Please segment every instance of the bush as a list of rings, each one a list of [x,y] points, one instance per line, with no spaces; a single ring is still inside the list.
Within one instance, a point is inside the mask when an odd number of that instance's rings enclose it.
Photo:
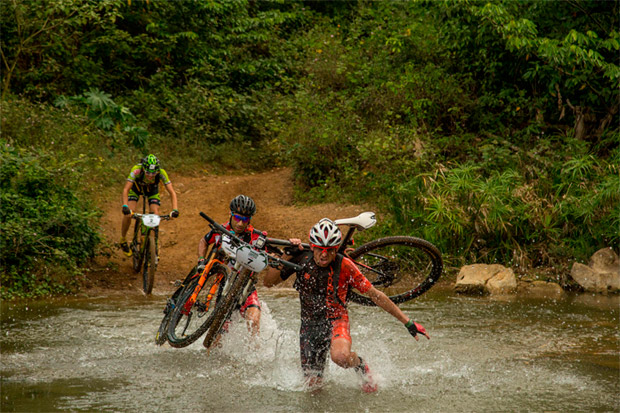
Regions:
[[[53,293],[65,293],[73,291],[77,285],[77,277],[82,274],[81,266],[94,256],[100,237],[96,230],[96,224],[100,214],[85,201],[76,196],[74,189],[80,177],[80,171],[75,162],[60,161],[47,154],[38,154],[11,146],[2,140],[0,152],[0,228],[2,235],[0,242],[0,261],[2,275],[0,293],[3,299],[17,296],[32,297]]]

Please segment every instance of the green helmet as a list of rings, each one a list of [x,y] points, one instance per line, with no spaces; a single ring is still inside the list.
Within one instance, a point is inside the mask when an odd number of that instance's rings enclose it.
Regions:
[[[142,160],[142,165],[145,172],[150,173],[155,173],[159,172],[160,167],[159,160],[153,154],[149,154],[148,156],[143,159]]]

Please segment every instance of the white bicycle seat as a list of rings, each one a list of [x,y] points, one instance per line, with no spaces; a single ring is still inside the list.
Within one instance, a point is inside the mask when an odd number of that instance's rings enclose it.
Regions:
[[[373,227],[376,223],[376,218],[374,212],[364,212],[359,215],[355,217],[349,218],[338,219],[334,221],[336,225],[346,225],[355,226],[357,230],[361,231]]]

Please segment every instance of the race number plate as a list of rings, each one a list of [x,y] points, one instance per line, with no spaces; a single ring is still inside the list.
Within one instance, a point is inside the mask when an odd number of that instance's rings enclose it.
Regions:
[[[234,259],[236,255],[237,248],[231,244],[231,238],[225,234],[223,234],[222,237],[222,247],[225,252],[226,252],[227,256]]]
[[[265,254],[262,253],[255,250],[250,247],[244,245],[237,249],[236,258],[237,262],[254,272],[259,272],[266,268],[268,264],[268,259]]]
[[[158,226],[160,223],[160,218],[158,215],[154,214],[146,214],[141,217],[142,221],[145,226],[153,228]]]

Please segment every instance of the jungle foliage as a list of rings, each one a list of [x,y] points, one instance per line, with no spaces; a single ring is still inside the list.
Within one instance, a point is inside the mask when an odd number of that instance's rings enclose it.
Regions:
[[[299,201],[343,198],[375,205],[383,223],[371,236],[392,233],[420,235],[441,247],[450,267],[473,262],[500,262],[522,271],[557,266],[556,275],[574,259],[585,260],[600,247],[619,247],[620,207],[618,102],[619,68],[618,2],[573,0],[558,2],[526,1],[413,1],[401,2],[247,1],[57,0],[11,0],[0,3],[0,43],[2,62],[2,121],[3,157],[42,171],[34,175],[61,173],[75,185],[66,187],[67,199],[79,199],[83,211],[91,196],[81,189],[80,174],[98,172],[88,185],[108,185],[144,152],[157,152],[171,171],[240,169],[290,165],[294,167]],[[15,219],[13,208],[35,208],[31,200],[39,194],[21,190],[30,175],[13,171],[8,185],[14,204],[2,198],[0,225],[12,225],[14,233],[3,230],[3,243],[16,243],[15,234],[28,233],[34,222]],[[45,262],[51,275],[60,265],[74,273],[95,250],[96,238],[88,237],[64,241],[82,243],[83,251],[56,243],[51,250],[64,252],[63,258]],[[11,262],[2,247],[3,274],[30,277],[36,267],[30,254]],[[2,292],[20,290],[17,276],[3,279]],[[81,233],[96,233],[92,215],[81,218]],[[41,224],[56,213],[44,208],[37,216]],[[39,242],[35,237],[20,240],[22,247]],[[56,234],[54,239],[76,235],[69,231]]]

